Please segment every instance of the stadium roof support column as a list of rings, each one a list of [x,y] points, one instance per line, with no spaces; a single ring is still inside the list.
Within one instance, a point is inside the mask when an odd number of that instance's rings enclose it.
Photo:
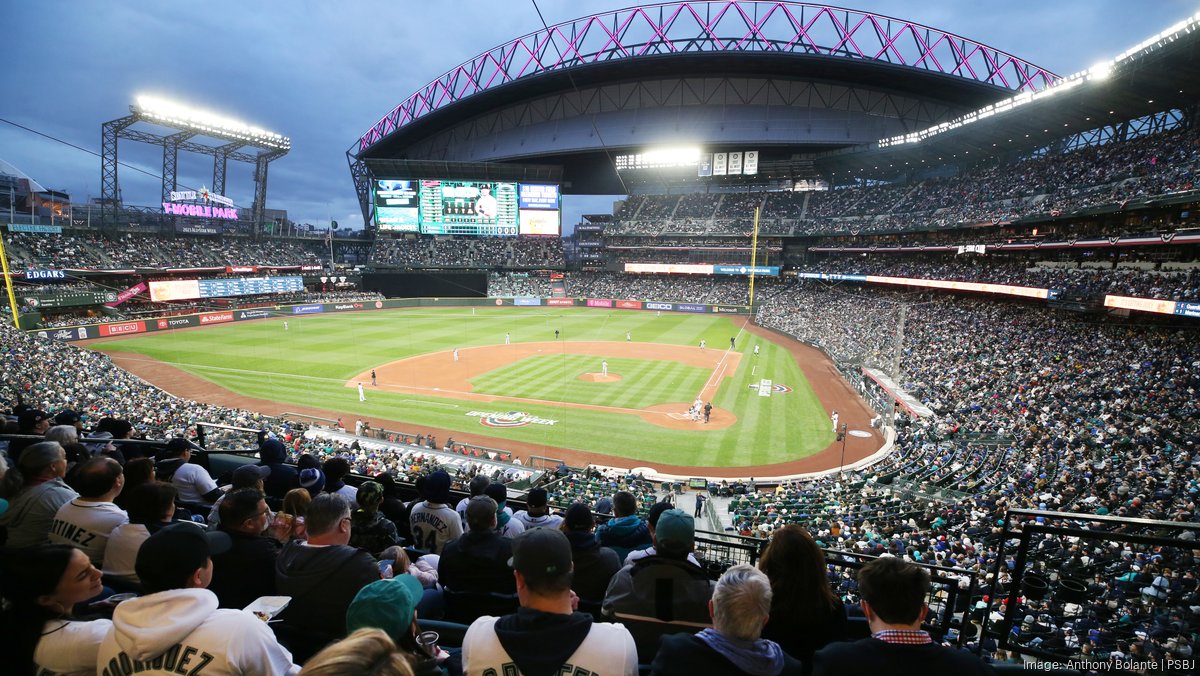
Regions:
[[[256,239],[262,237],[265,208],[265,202],[267,186],[268,166],[271,161],[286,154],[287,150],[278,150],[276,151],[263,151],[258,154],[255,164],[255,194],[252,206],[252,221],[253,235]]]
[[[103,224],[111,225],[116,223],[120,201],[118,175],[118,140],[120,132],[137,122],[139,118],[135,114],[102,123],[102,143],[101,220]]]
[[[363,161],[355,157],[352,152],[347,152],[347,157],[356,194],[358,198],[363,217],[364,229],[368,230],[372,229],[370,194],[370,170]]]
[[[217,195],[226,196],[225,192],[227,169],[227,163],[231,154],[244,147],[243,143],[234,142],[215,148],[216,152],[213,153],[214,163],[212,185],[212,192]]]
[[[180,145],[195,136],[195,132],[183,131],[168,136],[163,139],[163,155],[161,197],[161,201],[165,203],[171,201],[171,193],[177,189],[177,171],[178,153]],[[176,217],[166,217],[173,225]]]

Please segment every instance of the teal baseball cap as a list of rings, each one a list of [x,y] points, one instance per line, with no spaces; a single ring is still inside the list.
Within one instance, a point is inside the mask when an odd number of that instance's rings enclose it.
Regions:
[[[401,637],[410,633],[416,608],[423,595],[423,587],[415,577],[409,574],[400,574],[391,579],[378,580],[367,585],[360,590],[349,606],[346,617],[347,634],[362,628],[377,628],[383,630],[395,641],[399,641]]]

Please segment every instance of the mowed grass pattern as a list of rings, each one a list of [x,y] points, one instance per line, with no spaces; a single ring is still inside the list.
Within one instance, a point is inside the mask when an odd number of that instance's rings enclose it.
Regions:
[[[655,463],[700,466],[741,466],[767,464],[805,457],[825,448],[833,439],[827,415],[788,350],[748,333],[739,333],[740,317],[572,308],[422,308],[418,309],[288,317],[289,330],[283,330],[283,319],[236,323],[193,330],[155,333],[96,345],[101,351],[137,353],[175,365],[240,394],[285,403],[311,406],[366,419],[387,419],[538,444],[552,457],[554,448],[579,449]],[[735,413],[739,421],[725,430],[668,430],[630,415],[543,404],[520,404],[521,411],[559,421],[555,424],[508,428],[485,428],[468,411],[510,411],[512,406],[368,389],[368,401],[359,403],[355,389],[345,387],[345,380],[373,367],[416,355],[478,345],[503,344],[506,331],[514,342],[553,340],[556,328],[564,340],[624,342],[626,330],[638,341],[696,346],[703,338],[710,348],[726,348],[731,336],[739,336],[737,348],[744,355],[734,377],[725,379],[712,403]],[[692,400],[709,375],[671,371],[680,381],[653,395],[662,401],[621,404],[620,383],[595,383],[598,400],[567,399],[576,395],[590,399],[589,384],[575,379],[579,373],[599,371],[599,358],[582,356],[578,371],[550,368],[531,380],[505,381],[492,375],[521,365],[508,366],[477,378],[477,387],[512,396],[638,408],[654,403]],[[793,387],[793,393],[762,398],[749,385],[765,378]],[[609,360],[611,373],[631,368],[624,359]],[[636,368],[650,368],[675,362],[643,362]],[[762,349],[758,358],[751,354],[755,343]],[[559,396],[536,396],[556,390]]]
[[[654,361],[624,358],[607,359],[609,374],[621,376],[621,380],[613,382],[586,382],[578,379],[581,374],[601,372],[602,357],[573,354],[557,354],[529,357],[470,380],[473,391],[526,398],[638,409],[658,404],[691,400],[704,386],[713,371],[666,360]]]

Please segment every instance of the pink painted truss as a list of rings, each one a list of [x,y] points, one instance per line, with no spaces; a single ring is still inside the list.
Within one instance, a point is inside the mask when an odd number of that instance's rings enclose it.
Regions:
[[[360,153],[416,119],[480,92],[524,78],[590,64],[625,59],[689,53],[776,53],[869,60],[975,80],[1017,92],[1041,90],[1060,79],[1056,74],[1004,52],[948,32],[891,17],[828,6],[793,2],[725,2],[677,2],[634,7],[572,20],[516,38],[454,67],[411,95],[360,137],[357,149]]]

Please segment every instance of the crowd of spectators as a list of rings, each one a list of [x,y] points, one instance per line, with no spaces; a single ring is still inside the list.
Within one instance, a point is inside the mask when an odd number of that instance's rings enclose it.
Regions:
[[[554,291],[548,277],[532,276],[521,273],[507,273],[489,272],[488,277],[488,287],[487,296],[492,297],[550,297]]]
[[[951,177],[932,178],[908,183],[845,186],[823,191],[727,194],[716,210],[720,194],[651,195],[632,197],[606,232],[610,234],[656,235],[663,232],[705,234],[743,234],[749,231],[753,208],[762,203],[760,233],[804,235],[878,233],[943,229],[980,224],[1009,222],[1026,216],[1059,215],[1096,207],[1122,208],[1129,201],[1193,189],[1200,152],[1200,138],[1195,130],[1181,128],[1124,141],[1081,148],[1061,154],[1044,154],[1014,162],[988,160]]]
[[[13,266],[17,268],[100,269],[222,267],[233,265],[292,265],[319,264],[328,260],[328,249],[322,250],[319,242],[282,239],[263,241],[227,235],[219,237],[180,236],[163,237],[145,233],[128,233],[109,236],[87,232],[71,233],[5,233]]]
[[[803,272],[858,274],[992,283],[1055,289],[1098,298],[1108,294],[1175,300],[1200,300],[1200,269],[1180,270],[1148,270],[1129,268],[1107,268],[1085,267],[1076,263],[1045,265],[1034,262],[988,256],[934,257],[882,255],[873,257],[853,256],[832,256],[798,268]]]
[[[760,310],[757,321],[823,347],[836,359],[891,371],[899,301],[908,304],[899,383],[934,412],[933,418],[902,417],[894,452],[869,469],[781,486],[776,493],[738,496],[730,506],[735,530],[763,537],[788,524],[803,524],[825,545],[860,553],[887,554],[967,569],[984,580],[983,596],[1009,583],[1006,568],[999,581],[989,577],[998,555],[995,535],[1007,509],[1024,508],[1196,523],[1195,499],[1200,490],[1196,388],[1200,385],[1200,355],[1194,329],[1099,323],[1023,304],[951,297],[875,292],[855,287],[802,283],[776,293]],[[1158,657],[1189,654],[1196,619],[1172,618],[1173,607],[1195,604],[1195,584],[1192,551],[1121,547],[1102,538],[1094,541],[1047,537],[1037,551],[1064,571],[1046,571],[1049,578],[1085,576],[1092,602],[1082,609],[1048,599],[1027,600],[1021,610],[1020,643],[1035,646],[1054,639],[1065,654],[1128,655],[1131,648]],[[1072,630],[1082,637],[1064,646],[1061,638]],[[1139,592],[1160,583],[1166,595]]]
[[[572,274],[566,281],[568,295],[572,297],[603,298],[719,304],[746,304],[748,293],[748,279],[739,277],[709,277],[695,278],[684,275],[630,275],[607,272],[584,273]]]
[[[423,268],[456,267],[511,268],[516,267],[539,268],[562,268],[564,264],[562,241],[557,237],[473,237],[457,239],[413,238],[390,238],[378,237],[375,242],[370,259],[375,264]]]

